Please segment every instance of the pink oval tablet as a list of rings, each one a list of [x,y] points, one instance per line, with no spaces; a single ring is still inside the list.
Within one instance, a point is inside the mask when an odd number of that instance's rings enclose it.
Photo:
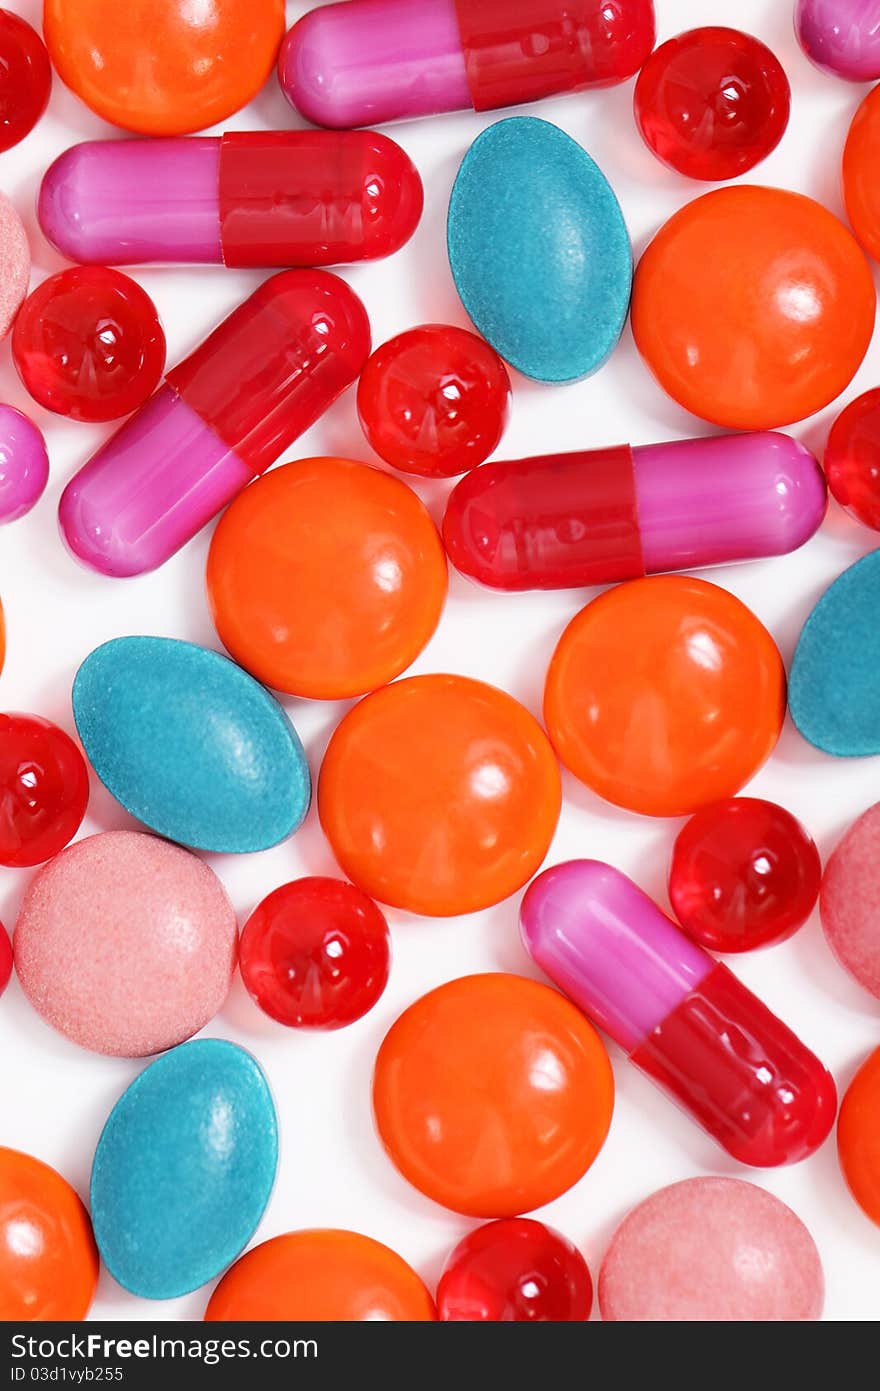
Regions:
[[[0,193],[0,339],[8,334],[27,291],[30,272],[30,250],[22,221],[12,204],[4,195]]]
[[[237,937],[235,914],[222,885],[211,869],[191,853],[152,836],[134,832],[104,832],[73,844],[42,868],[29,885],[14,932],[15,965],[23,990],[38,1013],[51,1025],[86,1049],[115,1056],[140,1057],[168,1049],[193,1035],[219,1011],[228,992],[236,959]]]
[[[602,1317],[607,1321],[807,1321],[820,1319],[824,1300],[824,1278],[819,1254],[810,1233],[792,1210],[765,1190],[737,1178],[694,1178],[661,1189],[632,1210],[616,1230],[599,1272],[598,1297]]]
[[[848,829],[828,860],[822,880],[819,902],[821,920],[828,943],[841,965],[870,993],[880,999],[880,802],[870,808]]]

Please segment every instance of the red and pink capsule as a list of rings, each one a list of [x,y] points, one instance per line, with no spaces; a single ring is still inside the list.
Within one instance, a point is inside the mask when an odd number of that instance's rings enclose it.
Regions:
[[[724,966],[688,938],[631,880],[609,865],[588,859],[559,864],[539,875],[528,888],[521,908],[521,930],[528,953],[558,986],[628,1053],[630,1060],[660,1086],[738,1161],[762,1168],[804,1160],[826,1139],[834,1122],[837,1101],[834,1081],[825,1067],[786,1026]]]
[[[575,90],[618,83],[639,70],[655,44],[655,18],[652,0],[506,0],[348,0],[314,8],[293,26],[281,48],[278,67],[281,86],[292,105],[316,125],[347,128],[457,110],[491,110]]]
[[[230,132],[216,139],[208,137],[86,142],[70,148],[53,163],[42,180],[37,217],[48,240],[73,261],[92,264],[207,263],[238,267],[325,266],[384,257],[398,250],[413,234],[423,211],[423,190],[419,173],[403,150],[387,136],[371,131]]]

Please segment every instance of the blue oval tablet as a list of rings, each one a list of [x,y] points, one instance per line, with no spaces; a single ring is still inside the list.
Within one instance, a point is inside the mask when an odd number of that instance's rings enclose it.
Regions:
[[[632,255],[629,237],[617,199],[599,167],[575,141],[551,123],[528,116],[499,120],[477,137],[464,159],[454,185],[448,212],[447,239],[450,264],[461,301],[477,329],[509,363],[528,377],[562,384],[596,372],[615,348],[626,318],[632,285]]]
[[[174,1298],[194,1290],[216,1276],[238,1256],[255,1231],[272,1191],[277,1162],[277,1125],[274,1105],[263,1073],[251,1055],[232,1043],[209,1038],[184,1044],[159,1057],[138,1076],[115,1104],[98,1141],[91,1176],[91,1216],[101,1257],[116,1280],[131,1293],[150,1299]]]
[[[807,740],[822,751],[844,757],[880,754],[880,551],[874,551],[853,565],[837,578],[819,600],[803,627],[795,652],[789,680],[789,706],[794,723]]]
[[[85,751],[101,781],[130,814],[167,839],[201,850],[237,853],[262,850],[280,842],[298,828],[308,809],[311,793],[309,770],[300,740],[279,704],[258,682],[223,655],[186,642],[156,637],[124,637],[110,641],[91,652],[79,669],[73,687],[73,714]]]

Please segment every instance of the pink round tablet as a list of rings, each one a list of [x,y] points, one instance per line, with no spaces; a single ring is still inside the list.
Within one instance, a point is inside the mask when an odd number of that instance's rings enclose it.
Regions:
[[[4,195],[0,193],[0,339],[8,334],[27,291],[30,272],[30,252],[25,230],[20,217],[11,203]]]
[[[15,965],[23,990],[38,1013],[51,1025],[86,1049],[115,1056],[140,1057],[168,1049],[193,1035],[215,1015],[226,999],[236,959],[237,937],[235,914],[222,885],[211,869],[191,853],[152,836],[135,832],[105,832],[74,843],[39,871],[28,888],[14,932]]]
[[[0,922],[0,995],[2,995],[9,981],[13,965],[13,956],[10,942],[5,929]]]
[[[848,829],[828,860],[822,880],[819,902],[821,920],[828,943],[841,965],[870,993],[880,999],[880,802],[869,809]]]
[[[820,1319],[824,1300],[824,1278],[819,1254],[810,1233],[792,1210],[767,1191],[737,1178],[694,1178],[661,1189],[632,1210],[616,1230],[599,1272],[598,1297],[602,1317],[607,1321],[807,1321]]]

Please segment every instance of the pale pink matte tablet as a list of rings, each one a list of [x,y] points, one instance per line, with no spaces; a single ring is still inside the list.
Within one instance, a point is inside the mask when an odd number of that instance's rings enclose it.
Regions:
[[[20,218],[14,207],[4,195],[0,193],[0,338],[5,337],[10,330],[19,308],[27,292],[30,272],[30,251],[24,227]]]
[[[157,1053],[190,1038],[218,1012],[227,997],[237,953],[237,920],[221,882],[210,868],[192,853],[150,835],[134,832],[104,832],[75,843],[40,869],[28,887],[14,933],[15,966],[22,988],[37,1012],[52,1026],[83,1047],[106,1055],[133,1057]]]
[[[850,826],[828,860],[823,876],[819,902],[822,925],[830,947],[841,964],[867,991],[880,999],[880,802],[871,807]]]
[[[603,1319],[609,1321],[809,1321],[820,1318],[824,1300],[824,1279],[819,1253],[807,1228],[789,1207],[757,1185],[733,1178],[706,1177],[683,1181],[659,1190],[633,1209],[617,1228],[603,1262],[598,1280],[598,1299]]]

